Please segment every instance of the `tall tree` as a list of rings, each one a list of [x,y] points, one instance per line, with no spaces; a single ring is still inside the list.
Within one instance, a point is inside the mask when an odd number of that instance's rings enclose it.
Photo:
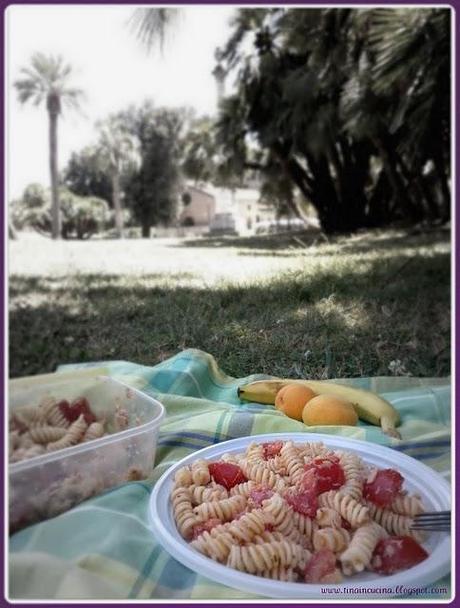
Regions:
[[[238,173],[222,152],[217,137],[218,133],[216,120],[208,116],[196,117],[192,116],[186,122],[184,135],[181,142],[181,171],[185,177],[193,180],[197,183],[202,182],[211,183],[216,186],[229,187],[240,187],[244,185]]]
[[[52,225],[52,236],[55,240],[61,237],[61,224],[58,185],[58,119],[64,107],[75,109],[79,107],[79,102],[82,96],[82,91],[69,85],[69,81],[72,75],[72,67],[65,63],[61,56],[47,56],[41,53],[36,53],[31,57],[30,66],[21,69],[23,77],[14,82],[20,103],[32,102],[36,106],[45,104],[49,120],[49,159],[51,186]]]
[[[234,22],[234,30],[220,56],[226,72],[235,74],[236,93],[222,102],[219,124],[220,141],[237,168],[260,168],[267,179],[281,171],[314,206],[325,232],[346,231],[397,220],[414,221],[437,218],[440,212],[439,192],[448,199],[449,85],[449,9],[360,9],[322,8],[318,9],[240,9]],[[260,151],[258,162],[248,152],[255,141]],[[293,212],[302,214],[293,197]],[[430,165],[434,166],[429,181],[426,177]]]
[[[101,159],[97,145],[85,146],[81,151],[72,153],[67,164],[62,173],[62,180],[65,186],[73,193],[80,196],[94,196],[105,200],[110,203],[112,199],[112,186],[111,181],[104,164]]]
[[[99,160],[102,166],[110,177],[112,186],[112,200],[115,216],[115,224],[118,237],[123,239],[124,227],[120,180],[123,170],[129,165],[133,166],[137,160],[137,148],[135,139],[128,130],[123,114],[119,113],[108,117],[105,121],[98,123],[97,127],[99,131],[99,142],[97,147]]]
[[[210,117],[206,116],[193,118],[188,126],[183,142],[183,157],[181,169],[185,175],[196,182],[210,182],[215,181],[216,167],[217,160],[216,155],[216,145],[214,139],[214,122]]]
[[[445,220],[450,217],[450,150],[451,128],[450,122],[451,52],[450,10],[440,8],[424,9],[418,8],[409,10],[381,8],[371,11],[369,45],[370,51],[375,57],[375,63],[372,68],[373,87],[376,95],[392,99],[391,112],[387,119],[388,129],[397,143],[400,156],[401,171],[425,204],[427,214],[435,219],[439,211]],[[442,207],[438,210],[427,180],[427,163],[432,163],[434,178],[439,188]]]
[[[141,224],[143,237],[148,237],[152,226],[160,224],[168,224],[174,219],[178,197],[178,189],[180,181],[180,165],[182,133],[186,112],[182,110],[176,110],[161,108],[154,108],[150,102],[146,102],[139,107],[132,107],[125,115],[125,123],[136,140],[139,147],[140,163],[137,171],[132,174],[127,187],[127,194],[134,213]]]

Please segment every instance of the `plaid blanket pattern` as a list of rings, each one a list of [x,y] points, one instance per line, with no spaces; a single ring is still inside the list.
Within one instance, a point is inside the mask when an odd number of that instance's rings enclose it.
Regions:
[[[59,516],[16,533],[9,541],[9,596],[13,599],[91,599],[250,600],[258,597],[213,582],[188,569],[172,558],[155,540],[148,526],[147,510],[149,495],[153,484],[169,466],[193,452],[209,445],[237,437],[275,432],[305,432],[306,428],[302,423],[289,419],[271,406],[240,402],[235,391],[238,385],[267,377],[260,374],[238,379],[225,375],[210,354],[191,348],[153,367],[123,361],[61,366],[58,371],[70,372],[85,367],[104,367],[106,373],[157,398],[166,406],[166,417],[161,426],[154,469],[148,481],[127,483],[89,500]],[[341,380],[351,384],[376,391],[395,405],[401,413],[401,441],[392,439],[381,433],[380,429],[360,422],[358,427],[311,427],[308,431],[338,434],[389,446],[416,458],[441,473],[446,479],[450,479],[450,380],[401,377],[380,377]],[[417,597],[448,599],[450,595],[450,577],[446,577]]]

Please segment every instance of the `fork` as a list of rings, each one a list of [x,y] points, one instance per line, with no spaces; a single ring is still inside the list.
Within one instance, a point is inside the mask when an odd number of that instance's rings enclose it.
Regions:
[[[417,515],[413,518],[413,522],[410,526],[412,530],[441,531],[450,531],[451,527],[451,511],[440,511],[438,512],[425,513]]]

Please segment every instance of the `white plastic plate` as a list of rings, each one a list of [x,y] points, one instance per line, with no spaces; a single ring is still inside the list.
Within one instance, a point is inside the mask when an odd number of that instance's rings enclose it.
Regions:
[[[439,474],[420,462],[395,450],[367,442],[341,437],[323,434],[295,433],[278,433],[244,437],[217,444],[198,451],[183,459],[165,472],[155,485],[150,498],[149,509],[150,526],[156,538],[175,559],[194,571],[222,584],[257,595],[281,599],[299,599],[318,598],[331,600],[338,599],[362,599],[392,597],[405,594],[411,588],[424,588],[448,573],[451,567],[451,547],[449,534],[431,532],[424,545],[430,555],[426,560],[407,570],[386,577],[368,571],[345,579],[340,585],[321,585],[280,582],[240,572],[207,558],[195,550],[180,536],[175,524],[170,500],[175,472],[180,468],[198,459],[217,460],[223,453],[242,452],[252,442],[260,443],[278,440],[291,440],[298,443],[321,442],[333,449],[344,449],[357,453],[366,463],[382,468],[395,468],[405,477],[404,488],[421,496],[427,511],[447,510],[451,508],[451,490],[449,485]],[[330,592],[324,592],[325,587],[330,588]]]

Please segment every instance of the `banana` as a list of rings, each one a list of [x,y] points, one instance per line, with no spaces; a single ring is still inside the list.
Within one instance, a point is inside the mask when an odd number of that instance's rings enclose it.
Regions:
[[[401,437],[395,427],[400,423],[400,418],[398,413],[390,403],[376,394],[370,391],[349,386],[325,381],[302,380],[273,379],[269,380],[256,381],[238,388],[238,397],[242,400],[251,401],[266,404],[274,404],[277,392],[287,384],[298,383],[305,385],[318,394],[329,394],[344,398],[352,403],[359,418],[371,424],[381,427],[383,432],[392,437],[400,439]]]

